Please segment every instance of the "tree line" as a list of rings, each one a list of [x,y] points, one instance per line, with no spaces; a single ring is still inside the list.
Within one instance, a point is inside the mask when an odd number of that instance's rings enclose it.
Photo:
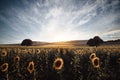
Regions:
[[[91,38],[87,41],[87,45],[90,46],[97,46],[95,47],[100,46],[100,43],[101,45],[104,41],[98,36],[93,37],[95,38]],[[24,39],[21,44],[21,46],[32,46],[33,42],[31,39]]]

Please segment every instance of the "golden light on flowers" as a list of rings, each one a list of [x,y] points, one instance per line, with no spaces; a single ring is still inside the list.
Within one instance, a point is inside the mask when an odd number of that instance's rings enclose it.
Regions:
[[[5,50],[1,52],[1,56],[3,57],[7,55],[7,50],[6,52]]]
[[[17,52],[18,54],[22,52],[23,51],[19,48],[18,47]]]
[[[7,48],[7,50],[6,48],[7,52],[11,53],[9,52],[11,52],[11,48]]]
[[[28,53],[27,49],[23,49],[22,52],[24,54]]]
[[[36,54],[39,54],[40,53],[40,49],[36,49]]]
[[[27,69],[30,74],[34,71],[34,62],[32,61],[30,62],[29,63]]]
[[[61,70],[64,65],[64,62],[62,58],[59,58],[55,59],[55,60],[53,64],[53,68],[56,70]]]
[[[14,59],[15,62],[19,62],[20,61],[20,57],[17,55]]]
[[[32,49],[28,49],[28,53],[32,53]]]
[[[99,68],[100,66],[99,58],[97,57],[96,57],[92,59],[92,64],[94,67],[95,68]]]
[[[94,53],[92,53],[89,58],[92,60],[92,59],[96,57],[96,54]]]
[[[17,53],[17,48],[15,48],[13,49],[14,53]]]
[[[4,64],[1,65],[3,66],[0,66],[2,72],[6,72],[8,69],[8,63],[4,63]]]
[[[28,53],[32,53],[30,54],[35,53],[35,49],[28,49]]]

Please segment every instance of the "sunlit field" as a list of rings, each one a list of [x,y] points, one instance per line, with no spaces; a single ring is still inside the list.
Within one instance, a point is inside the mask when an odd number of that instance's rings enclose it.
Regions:
[[[72,46],[28,46],[30,47],[22,46],[1,46],[0,49],[0,80],[120,80],[120,47],[119,45],[117,46],[101,46],[97,47],[81,46],[76,46],[78,47]]]

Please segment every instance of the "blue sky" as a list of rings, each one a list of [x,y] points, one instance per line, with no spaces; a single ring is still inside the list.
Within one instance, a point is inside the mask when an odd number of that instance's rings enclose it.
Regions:
[[[0,44],[16,43],[20,43],[23,39],[30,39],[36,41],[44,41],[51,42],[58,41],[77,40],[84,40],[89,39],[95,36],[96,35],[100,36],[103,40],[119,39],[120,37],[120,0],[0,0]]]

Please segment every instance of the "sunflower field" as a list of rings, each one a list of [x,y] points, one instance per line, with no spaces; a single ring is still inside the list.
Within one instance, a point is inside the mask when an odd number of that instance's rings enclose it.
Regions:
[[[51,48],[47,47],[45,48],[41,47],[37,47],[33,46],[35,47],[0,47],[0,80],[120,80],[120,47],[76,47],[53,47]]]

